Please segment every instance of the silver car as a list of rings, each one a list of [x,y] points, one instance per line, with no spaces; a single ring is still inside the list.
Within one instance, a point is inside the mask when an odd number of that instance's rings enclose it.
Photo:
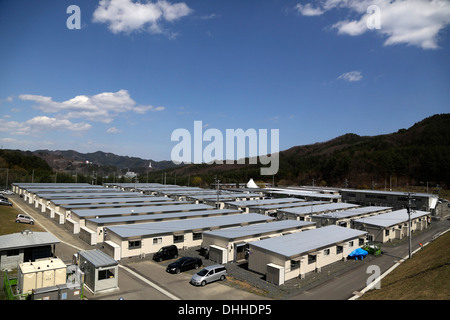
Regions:
[[[33,225],[34,223],[34,219],[31,217],[26,215],[20,214],[18,214],[15,220],[16,223],[27,223]]]
[[[199,285],[204,286],[208,283],[218,280],[223,280],[225,279],[227,275],[227,271],[224,265],[214,265],[206,267],[192,276],[190,283],[194,285]]]

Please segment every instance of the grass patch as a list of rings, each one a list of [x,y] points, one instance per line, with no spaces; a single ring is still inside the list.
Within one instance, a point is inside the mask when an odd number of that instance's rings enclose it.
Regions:
[[[450,300],[450,232],[446,233],[412,256],[412,259],[405,261],[381,281],[381,288],[378,290],[371,290],[361,297],[360,300]]]
[[[13,205],[12,207],[6,206],[0,206],[0,235],[12,234],[13,233],[18,233],[25,229],[27,229],[38,232],[45,231],[39,225],[35,223],[34,225],[20,223],[16,223],[15,220],[17,214],[22,213],[20,210]]]

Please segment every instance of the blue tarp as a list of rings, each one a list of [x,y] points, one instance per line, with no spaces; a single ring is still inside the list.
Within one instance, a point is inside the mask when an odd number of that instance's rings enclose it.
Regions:
[[[363,249],[359,248],[351,252],[348,256],[348,258],[357,260],[359,259],[363,260],[362,259],[369,253]]]

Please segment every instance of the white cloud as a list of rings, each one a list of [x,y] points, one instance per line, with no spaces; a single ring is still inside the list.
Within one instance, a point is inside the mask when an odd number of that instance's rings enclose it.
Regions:
[[[338,79],[350,82],[354,82],[362,80],[363,76],[362,77],[361,71],[352,71],[340,75],[337,79]]]
[[[93,15],[93,21],[95,22],[108,24],[109,31],[116,33],[146,30],[152,33],[168,33],[161,25],[162,21],[173,22],[185,16],[189,15],[192,11],[184,2],[173,4],[164,0],[159,0],[155,3],[151,2],[144,3],[134,2],[131,0],[101,0]]]
[[[108,133],[119,133],[123,131],[115,127],[110,127],[112,128],[109,128],[105,131]]]
[[[108,123],[112,122],[113,118],[122,113],[132,111],[140,114],[144,114],[148,111],[159,111],[164,110],[164,107],[154,107],[150,105],[136,105],[136,103],[130,96],[127,90],[120,90],[116,92],[105,92],[92,96],[80,95],[68,100],[61,102],[56,102],[50,97],[35,95],[23,94],[18,97],[22,100],[34,101],[37,104],[33,107],[47,113],[58,113],[59,117],[64,119],[79,118],[83,118],[91,121]]]
[[[336,22],[331,26],[340,34],[344,34],[353,36],[357,36],[369,31],[380,33],[386,38],[384,45],[406,44],[416,46],[425,49],[438,49],[439,33],[450,24],[450,1],[444,0],[325,0],[320,2],[320,6],[314,9],[310,4],[302,5],[299,4],[294,8],[304,15],[319,15],[336,8],[343,9],[348,9],[352,13],[356,13],[358,18],[351,20],[344,20]],[[380,10],[380,29],[369,29],[367,26],[367,20],[373,17],[373,12],[367,12],[368,7],[375,4]]]
[[[293,8],[296,10],[300,13],[305,16],[316,16],[321,15],[326,11],[320,8],[313,8],[312,5],[308,3],[309,4],[304,5],[300,4],[298,4]]]
[[[7,132],[14,135],[31,135],[39,132],[50,131],[77,131],[77,132],[89,130],[92,126],[89,124],[83,122],[79,123],[73,123],[66,119],[60,119],[52,118],[45,116],[37,116],[24,122],[11,121],[7,121],[0,118],[0,132]]]

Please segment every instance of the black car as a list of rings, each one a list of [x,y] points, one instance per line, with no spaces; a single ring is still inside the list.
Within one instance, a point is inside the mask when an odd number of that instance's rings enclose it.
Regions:
[[[163,260],[171,259],[173,258],[177,258],[178,256],[178,248],[174,245],[170,245],[168,246],[162,247],[160,250],[153,255],[153,260],[160,262]]]
[[[180,273],[180,272],[192,269],[197,269],[202,265],[202,261],[200,258],[192,257],[183,257],[172,263],[167,266],[166,271],[170,273]]]

